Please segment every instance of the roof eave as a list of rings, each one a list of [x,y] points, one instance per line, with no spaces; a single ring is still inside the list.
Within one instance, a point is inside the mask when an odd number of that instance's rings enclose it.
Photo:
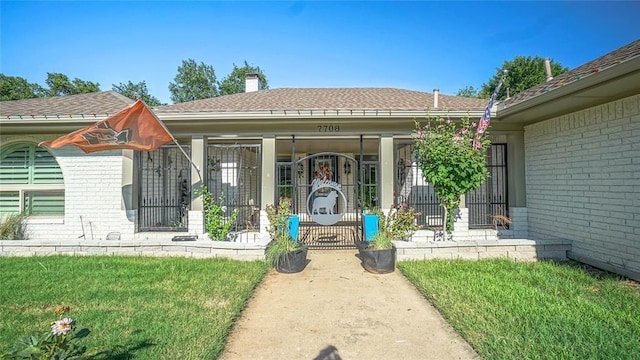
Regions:
[[[618,80],[630,75],[633,76],[639,76],[640,72],[640,56],[638,56],[615,66],[598,72],[582,79],[524,101],[505,108],[497,110],[497,118],[501,121],[518,121],[515,119],[528,119],[531,117],[522,115],[528,112],[538,112],[542,116],[536,116],[542,120],[554,114],[546,113],[540,109],[547,105],[577,93],[583,92],[587,90],[609,82]],[[640,82],[635,82],[635,89],[633,85],[618,89],[620,97],[640,91]],[[583,106],[593,106],[612,99],[616,94],[612,94],[606,97],[603,96],[599,102],[595,97],[590,101],[584,101]],[[570,107],[565,107],[565,114],[574,110]],[[534,122],[530,120],[521,120],[517,122],[529,123]]]
[[[253,111],[211,112],[191,112],[169,113],[159,112],[155,114],[163,121],[198,120],[211,120],[215,119],[236,120],[244,120],[249,119],[254,120],[277,119],[285,118],[290,119],[341,119],[364,118],[372,119],[377,118],[406,118],[444,116],[456,118],[468,116],[471,117],[482,116],[483,110],[458,110],[436,109],[414,110],[385,110],[381,109],[377,110],[366,109],[352,110],[340,109],[338,110],[275,110]]]

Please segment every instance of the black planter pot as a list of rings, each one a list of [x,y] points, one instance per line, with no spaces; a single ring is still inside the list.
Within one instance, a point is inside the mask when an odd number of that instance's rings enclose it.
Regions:
[[[308,249],[307,246],[302,246],[298,249],[287,253],[281,254],[276,265],[276,271],[283,273],[295,273],[300,272],[306,267],[307,261],[307,253]]]
[[[372,273],[381,274],[390,273],[395,271],[396,250],[395,246],[390,249],[377,250],[368,248],[366,242],[362,242],[357,244],[360,259],[361,259],[363,268],[367,271]]]

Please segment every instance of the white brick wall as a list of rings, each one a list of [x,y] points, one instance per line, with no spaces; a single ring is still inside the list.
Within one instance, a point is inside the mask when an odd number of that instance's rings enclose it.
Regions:
[[[65,239],[73,239],[83,235],[82,226],[84,226],[84,233],[87,240],[96,240],[105,239],[108,232],[120,232],[122,239],[132,239],[134,228],[133,221],[128,220],[125,211],[122,207],[122,151],[107,151],[90,154],[85,154],[77,148],[68,146],[61,149],[52,150],[63,172],[65,187],[65,210],[64,223],[59,225],[35,224],[29,224],[29,232],[35,238],[44,239],[58,237]]]
[[[572,255],[586,262],[592,261],[608,265],[611,269],[622,273],[640,276],[640,94],[542,122],[525,127],[525,144],[528,229],[530,237],[544,239],[568,239],[573,241]]]

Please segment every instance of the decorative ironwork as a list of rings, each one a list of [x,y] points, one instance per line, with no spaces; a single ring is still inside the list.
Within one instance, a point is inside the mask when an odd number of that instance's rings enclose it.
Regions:
[[[440,204],[440,200],[436,194],[434,187],[425,180],[413,157],[413,143],[398,143],[396,146],[396,168],[394,186],[394,195],[395,205],[399,206],[405,203],[420,212],[421,216],[417,219],[418,223],[424,229],[435,230],[442,227],[444,212]]]
[[[311,248],[327,249],[342,248],[354,248],[357,241],[361,238],[362,228],[362,210],[360,196],[362,192],[359,172],[341,172],[334,169],[358,169],[357,161],[353,158],[344,154],[334,153],[318,153],[298,160],[295,164],[297,168],[305,167],[314,170],[304,175],[295,182],[285,176],[290,173],[293,162],[278,162],[279,185],[278,190],[279,195],[286,194],[290,188],[294,199],[293,212],[300,217],[299,233],[299,241]]]
[[[191,199],[191,193],[189,173],[189,162],[176,146],[164,146],[152,152],[147,152],[146,160],[142,162],[142,152],[138,152],[138,168],[139,198],[138,227],[139,231],[188,231],[188,211]],[[189,146],[185,150],[189,152]]]
[[[492,144],[487,153],[487,166],[490,176],[480,187],[466,195],[466,204],[469,210],[469,228],[494,228],[498,224],[504,228],[508,228],[510,222],[509,218],[508,195],[507,158],[507,144]]]
[[[259,180],[260,144],[212,144],[207,146],[207,163],[208,167],[206,183],[211,194],[217,198],[224,193],[225,205],[225,212],[222,216],[229,217],[237,208],[238,214],[230,231],[259,230],[260,213]]]

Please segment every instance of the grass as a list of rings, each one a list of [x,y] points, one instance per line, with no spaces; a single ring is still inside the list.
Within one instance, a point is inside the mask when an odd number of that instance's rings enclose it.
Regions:
[[[264,276],[267,268],[264,262],[243,262],[224,259],[149,258],[141,257],[77,257],[53,256],[49,257],[0,258],[0,349],[0,353],[10,350],[18,337],[42,333],[50,329],[51,322],[56,319],[54,312],[56,305],[67,305],[72,309],[67,315],[77,321],[79,327],[88,327],[92,333],[85,341],[88,346],[107,350],[106,359],[215,359],[221,354],[226,338],[256,286]]]
[[[503,259],[474,261],[456,260],[407,261],[398,263],[398,267],[402,272],[443,315],[447,320],[474,348],[483,359],[640,359],[640,290],[629,281],[608,273],[594,273],[573,262],[563,263],[544,262],[532,263],[518,263]]]

